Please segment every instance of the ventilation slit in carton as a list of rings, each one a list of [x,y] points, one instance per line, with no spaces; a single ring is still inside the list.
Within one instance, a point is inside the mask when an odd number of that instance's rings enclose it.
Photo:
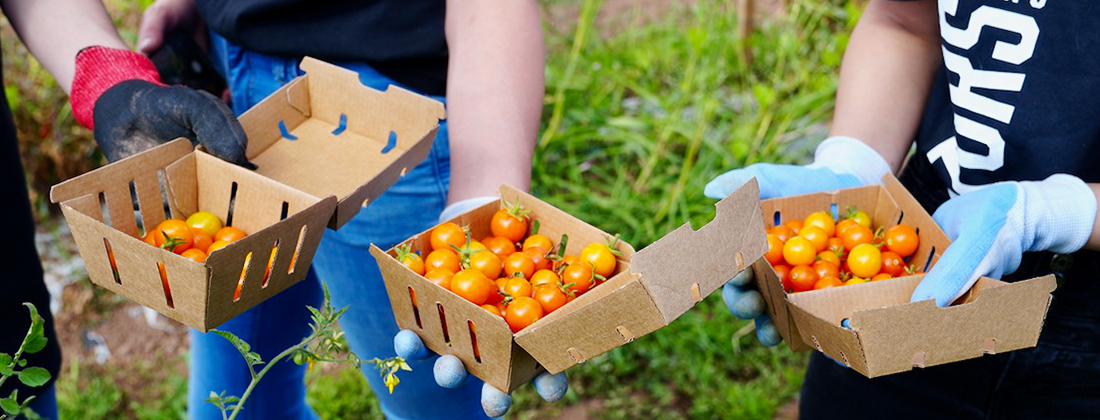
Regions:
[[[477,363],[481,363],[481,359],[476,336],[475,328],[472,320],[467,320],[468,327],[470,335],[473,354],[475,359]]]
[[[780,211],[775,211],[773,215],[773,226],[777,226],[782,225],[781,215]]]
[[[246,279],[252,256],[252,252],[248,252],[245,258],[240,275],[233,298],[233,302],[239,301]]]
[[[129,187],[130,195],[132,198],[132,202],[135,209],[135,221],[138,232],[145,232],[152,228],[156,226],[151,227],[145,225],[143,210],[145,206],[145,203],[141,203],[137,193],[136,185],[134,180],[129,180]]]
[[[413,312],[415,318],[416,324],[419,329],[423,329],[423,325],[421,319],[419,310],[416,299],[416,295],[414,289],[409,285],[408,290],[410,299]]]
[[[174,308],[174,304],[165,265],[161,262],[157,263],[159,273],[162,283],[163,290],[166,301],[167,306],[170,308]]]
[[[737,251],[734,255],[736,266],[738,271],[744,270],[745,268],[744,259],[743,255],[741,251]]]
[[[838,220],[838,206],[835,202],[830,205],[830,210],[829,212],[831,216],[834,220]]]
[[[117,284],[121,285],[121,281],[116,261],[110,244],[107,238],[104,236],[103,240],[106,251],[112,271],[114,279]]]
[[[275,264],[278,257],[279,246],[280,240],[276,239],[272,247],[271,255],[270,256],[268,262],[261,285],[261,288],[267,288],[271,273],[272,268]]]
[[[106,225],[110,227],[114,227],[110,214],[107,203],[105,191],[100,191],[97,196],[101,214],[101,221]]]
[[[390,131],[387,143],[381,151],[381,154],[387,154],[396,147],[397,141],[397,135],[395,131]]]
[[[339,122],[338,126],[332,131],[332,135],[337,136],[341,134],[346,130],[347,124],[347,118],[346,114],[342,113],[340,115]]]
[[[282,137],[288,140],[293,141],[298,139],[298,137],[294,135],[289,132],[284,121],[280,120],[278,123],[278,127]]]
[[[301,229],[299,234],[297,243],[294,250],[288,270],[288,274],[293,274],[295,271],[295,267],[298,261],[298,258],[300,254],[308,234],[308,225],[303,225]]]
[[[935,257],[936,250],[936,246],[932,246],[926,261],[922,269],[923,272],[927,272],[931,265],[934,255]]]
[[[437,307],[443,336],[445,342],[448,347],[452,346],[451,345],[451,341],[449,335],[448,325],[446,319],[445,310],[441,303],[436,303]]]
[[[278,220],[284,220],[287,218],[289,211],[289,204],[287,201],[283,201],[282,203],[280,219]]]
[[[901,224],[903,219],[904,219],[904,210],[899,209],[898,214],[898,216],[896,224]],[[919,235],[919,228],[918,226],[915,230],[918,235]]]
[[[158,188],[160,193],[165,219],[173,219],[172,206],[169,199],[166,177],[164,169],[157,169]]]
[[[238,189],[238,184],[235,180],[231,184],[230,195],[226,219],[225,226],[233,226],[233,222],[234,210],[236,202],[236,198]]]

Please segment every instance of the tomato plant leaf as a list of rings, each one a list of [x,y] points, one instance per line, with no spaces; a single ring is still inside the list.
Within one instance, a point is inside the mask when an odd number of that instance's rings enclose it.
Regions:
[[[43,335],[38,335],[36,336],[29,336],[25,339],[24,350],[25,353],[32,354],[36,353],[44,349],[48,342],[48,339]],[[25,365],[25,361],[20,360],[23,364],[21,366]]]
[[[11,415],[15,415],[20,413],[21,409],[20,405],[16,401],[12,396],[8,398],[0,399],[0,408],[2,408],[4,412]]]
[[[48,370],[40,367],[30,367],[19,372],[18,376],[20,381],[27,386],[34,387],[42,386],[50,380],[51,376]]]

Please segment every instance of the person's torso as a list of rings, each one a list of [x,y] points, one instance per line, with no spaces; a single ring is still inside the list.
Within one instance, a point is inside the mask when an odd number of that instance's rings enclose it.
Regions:
[[[344,0],[321,2],[302,0],[197,0],[197,6],[202,16],[212,30],[237,44],[262,53],[294,57],[311,56],[329,61],[366,62],[393,79],[414,89],[430,95],[445,94],[447,59],[448,54],[444,30],[445,0],[370,0],[366,1]]]

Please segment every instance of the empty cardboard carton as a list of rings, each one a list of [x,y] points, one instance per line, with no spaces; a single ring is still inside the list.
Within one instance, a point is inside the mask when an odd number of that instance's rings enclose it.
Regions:
[[[543,370],[556,373],[659,329],[670,323],[765,253],[766,249],[756,183],[752,182],[718,203],[715,219],[696,231],[686,224],[635,254],[630,244],[620,242],[617,248],[622,254],[615,274],[605,282],[514,335],[504,320],[418,275],[397,261],[393,250],[387,252],[373,246],[371,251],[379,263],[399,327],[417,332],[430,349],[440,354],[452,354],[461,359],[472,374],[501,390],[510,391],[527,382]],[[575,255],[587,244],[604,242],[610,235],[526,193],[504,186],[500,191],[503,200],[519,203],[531,210],[533,219],[540,222],[540,234],[555,239],[566,233],[569,237],[566,252]],[[503,203],[496,201],[462,215],[452,221],[471,227],[474,239],[489,236],[488,222]],[[403,242],[425,255],[430,249],[430,229]]]
[[[424,159],[430,150],[445,111],[442,103],[392,85],[385,91],[378,91],[363,85],[355,72],[307,57],[300,64],[306,74],[291,81],[239,117],[249,139],[246,155],[258,168],[258,173],[319,198],[336,195],[338,204],[329,226],[338,229]]]
[[[768,311],[781,335],[793,350],[817,349],[868,377],[873,377],[979,357],[984,354],[998,353],[1035,346],[1055,287],[1053,275],[1014,283],[983,278],[953,306],[938,309],[932,300],[910,303],[910,295],[924,275],[907,276],[848,287],[842,287],[788,294],[768,262],[762,259],[752,264],[758,285],[767,302]],[[884,185],[840,190],[764,201],[762,205],[764,218],[771,227],[792,220],[801,220],[816,211],[842,211],[850,206],[867,212],[872,217],[872,225],[888,228],[900,223],[913,227],[920,235],[920,246],[908,260],[924,272],[931,267],[950,243],[941,229],[897,179],[888,174],[883,179]],[[844,318],[849,320],[849,329],[840,326]]]
[[[336,203],[335,196],[319,199],[194,149],[188,140],[178,139],[68,180],[51,188],[51,201],[59,202],[92,282],[199,330],[206,331],[254,306],[304,278]],[[249,235],[210,255],[203,264],[142,242],[130,192],[136,194],[142,225],[148,230],[170,217],[182,219],[197,211],[211,212]],[[275,255],[270,274],[266,274],[267,262],[274,251]],[[234,299],[239,282],[243,284],[239,299]]]

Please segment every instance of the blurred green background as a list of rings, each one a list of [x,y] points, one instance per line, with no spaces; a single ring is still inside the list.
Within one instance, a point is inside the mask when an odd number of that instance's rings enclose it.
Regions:
[[[713,218],[713,202],[701,195],[705,183],[723,171],[760,161],[785,163],[805,161],[814,145],[827,135],[841,54],[860,11],[856,3],[839,0],[757,0],[754,26],[746,33],[735,1],[609,0],[543,0],[543,17],[548,46],[547,91],[534,171],[534,194],[640,248],[688,221],[697,227]],[[563,403],[547,404],[528,387],[517,391],[509,418],[652,418],[749,419],[792,418],[806,358],[783,347],[768,349],[756,343],[751,325],[731,317],[716,293],[666,328],[569,370],[572,388]],[[133,305],[78,278],[64,288],[58,328],[67,354],[58,392],[64,419],[183,419],[186,387],[186,335],[180,327],[151,332],[143,346],[117,344],[119,334],[132,334]],[[87,130],[75,124],[65,95],[19,42],[5,20],[2,29],[6,94],[13,108],[40,233],[46,269],[76,257],[46,195],[52,184],[105,163]],[[382,417],[361,374],[344,366],[314,368],[308,379],[310,401],[324,419],[373,419]],[[125,39],[133,45],[141,12],[150,0],[106,0]],[[97,357],[91,332],[112,346],[111,357]]]

